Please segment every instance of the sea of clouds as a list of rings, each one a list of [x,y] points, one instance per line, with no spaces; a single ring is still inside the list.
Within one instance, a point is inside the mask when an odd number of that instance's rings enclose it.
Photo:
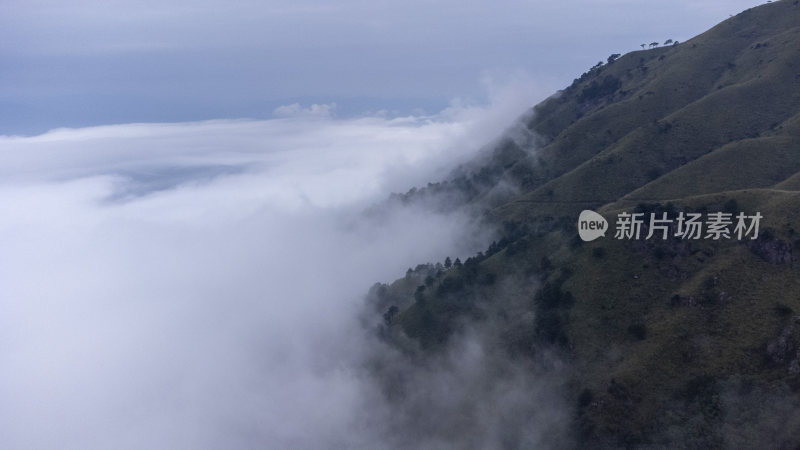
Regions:
[[[525,82],[494,88],[489,105],[475,106],[457,102],[439,114],[398,117],[378,113],[356,118],[336,118],[334,105],[288,105],[277,110],[275,119],[133,124],[54,130],[34,137],[0,136],[0,368],[0,448],[281,448],[374,447],[380,434],[375,428],[374,394],[359,367],[366,345],[358,319],[367,289],[376,281],[392,281],[417,263],[468,255],[486,247],[485,236],[468,217],[457,214],[442,215],[420,208],[397,208],[378,218],[364,216],[365,209],[386,199],[389,193],[443,178],[455,164],[468,160],[537,99],[538,91]]]

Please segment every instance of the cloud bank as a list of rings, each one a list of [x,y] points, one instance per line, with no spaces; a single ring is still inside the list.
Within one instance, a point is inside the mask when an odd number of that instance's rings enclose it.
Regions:
[[[521,112],[526,95],[498,95],[489,107],[455,106],[438,115],[385,118],[379,115],[343,120],[291,105],[284,110],[294,113],[280,119],[161,124],[129,124],[80,129],[59,129],[34,137],[0,137],[0,361],[0,446],[6,448],[374,448],[381,436],[367,418],[381,409],[358,367],[366,347],[356,318],[369,285],[401,276],[409,265],[473,253],[487,244],[467,217],[406,208],[392,211],[380,221],[366,219],[361,211],[399,188],[406,189],[418,179],[430,180],[438,170],[470,157]]]

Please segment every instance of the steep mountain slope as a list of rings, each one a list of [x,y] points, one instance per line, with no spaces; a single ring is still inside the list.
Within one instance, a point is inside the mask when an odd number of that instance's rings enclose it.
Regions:
[[[535,139],[502,139],[492,157],[474,163],[449,182],[415,192],[465,192],[462,206],[480,210],[498,228],[499,239],[484,252],[454,266],[422,264],[391,285],[375,285],[369,301],[382,316],[380,335],[391,346],[403,349],[411,360],[423,360],[443,351],[473,323],[491,323],[491,347],[509,358],[534,361],[555,351],[570,368],[565,384],[573,411],[572,433],[583,448],[654,446],[796,448],[800,443],[800,278],[794,255],[800,240],[800,1],[783,0],[747,10],[687,42],[628,54],[584,74],[570,86],[534,108],[523,125]],[[662,213],[723,211],[763,215],[757,240],[616,240],[612,234],[588,244],[577,238],[576,219],[582,209],[594,209],[610,219],[622,212]]]

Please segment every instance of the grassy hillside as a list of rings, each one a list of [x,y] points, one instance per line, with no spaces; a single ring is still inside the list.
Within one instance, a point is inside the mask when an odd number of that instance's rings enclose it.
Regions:
[[[527,143],[500,141],[492,158],[476,161],[447,186],[468,192],[463,201],[479,210],[486,210],[503,237],[487,250],[454,266],[421,265],[390,285],[375,285],[370,299],[383,316],[382,336],[417,359],[443,348],[467,322],[491,321],[498,329],[493,346],[510,357],[535,359],[545,349],[558,351],[571,367],[567,382],[574,411],[574,430],[584,448],[666,447],[729,448],[796,448],[800,443],[800,279],[795,253],[800,247],[800,4],[784,0],[749,9],[685,43],[630,53],[582,75],[573,84],[536,107],[524,124],[539,138]],[[577,239],[577,214],[588,207],[611,219],[621,212],[759,211],[764,216],[758,240],[616,240],[611,236],[586,244]]]

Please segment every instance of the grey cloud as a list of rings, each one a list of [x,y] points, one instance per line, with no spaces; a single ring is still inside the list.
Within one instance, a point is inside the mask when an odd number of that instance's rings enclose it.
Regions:
[[[247,166],[217,165],[205,165],[207,166],[161,167],[144,167],[137,169],[109,174],[120,180],[108,200],[113,201],[123,201],[160,191],[175,188],[187,183],[209,182],[218,177],[239,174],[247,170]]]

